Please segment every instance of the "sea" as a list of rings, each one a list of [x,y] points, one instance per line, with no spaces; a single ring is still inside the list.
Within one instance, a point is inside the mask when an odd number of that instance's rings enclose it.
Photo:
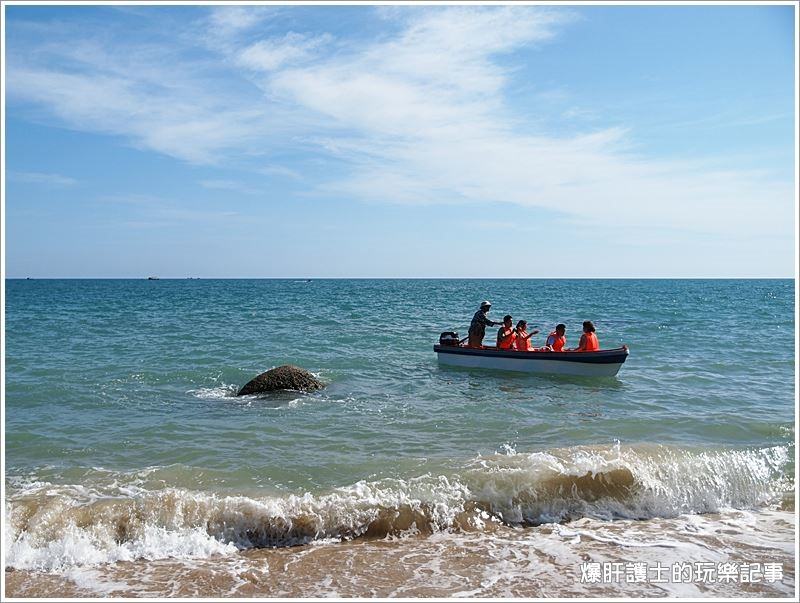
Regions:
[[[347,280],[302,279],[14,280],[5,280],[4,471],[4,590],[6,597],[232,597],[527,598],[550,597],[794,597],[796,590],[796,439],[795,286],[794,280]],[[567,346],[577,345],[583,320],[593,320],[602,349],[628,345],[631,354],[616,377],[551,376],[440,366],[433,348],[443,330],[466,336],[471,317],[485,298],[494,303],[489,318],[526,319],[538,346],[558,322],[567,324]],[[302,367],[326,383],[320,391],[237,397],[237,390],[258,374],[286,363]]]

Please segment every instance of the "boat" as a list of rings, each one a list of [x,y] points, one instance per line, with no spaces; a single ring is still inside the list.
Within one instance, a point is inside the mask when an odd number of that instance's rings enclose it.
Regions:
[[[501,349],[491,346],[476,348],[465,347],[456,340],[452,343],[446,339],[440,339],[440,343],[433,346],[441,365],[546,374],[599,377],[616,376],[629,354],[628,347],[624,345],[619,348],[587,352],[522,351]]]

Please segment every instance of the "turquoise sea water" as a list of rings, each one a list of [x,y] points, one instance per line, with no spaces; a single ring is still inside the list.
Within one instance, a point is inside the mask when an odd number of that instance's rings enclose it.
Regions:
[[[456,515],[475,507],[510,523],[530,524],[581,517],[648,517],[756,507],[778,500],[793,488],[795,390],[795,288],[792,280],[83,280],[7,280],[6,285],[6,514],[13,538],[6,545],[7,562],[22,568],[50,568],[65,564],[125,558],[111,550],[135,541],[142,525],[182,534],[200,529],[214,546],[268,546],[365,533],[385,509],[416,508],[440,529],[453,525]],[[615,378],[553,377],[439,367],[432,347],[441,331],[456,330],[465,337],[469,321],[481,300],[492,299],[495,321],[507,313],[539,327],[538,345],[557,322],[566,322],[568,346],[577,344],[582,320],[593,319],[603,349],[628,344],[631,355]],[[316,393],[287,392],[268,397],[235,397],[236,390],[258,373],[288,362],[315,372],[328,386]],[[92,542],[83,553],[54,554],[53,543],[64,539],[38,512],[48,505],[71,510],[60,520]],[[598,488],[571,490],[576,476],[624,471],[625,496]],[[140,522],[103,542],[103,530],[133,510]],[[70,515],[76,507],[92,509],[88,518]],[[241,510],[242,500],[267,511]],[[178,510],[165,513],[166,499]]]

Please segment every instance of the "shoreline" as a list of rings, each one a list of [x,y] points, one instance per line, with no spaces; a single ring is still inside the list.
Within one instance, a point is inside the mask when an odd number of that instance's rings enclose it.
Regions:
[[[6,597],[313,597],[527,597],[738,597],[792,597],[795,584],[794,541],[795,513],[768,508],[751,511],[732,510],[704,515],[684,515],[670,519],[600,521],[591,519],[523,528],[500,526],[488,532],[440,532],[429,536],[415,535],[369,540],[315,543],[301,546],[270,549],[251,549],[224,556],[195,559],[138,560],[90,567],[75,567],[58,573],[39,573],[22,570],[6,571]],[[743,577],[746,565],[763,569],[780,567],[780,580],[770,581],[762,574],[757,582],[742,582],[716,572],[735,567]],[[656,567],[669,567],[671,572],[680,564],[691,564],[694,569],[704,568],[705,576],[684,574],[680,580],[654,581]],[[631,580],[630,570],[637,565],[646,569],[645,579]],[[591,578],[591,568],[617,571],[597,580]]]

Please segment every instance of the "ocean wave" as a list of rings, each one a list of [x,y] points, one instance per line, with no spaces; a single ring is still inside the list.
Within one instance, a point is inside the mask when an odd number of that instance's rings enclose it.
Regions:
[[[497,525],[535,525],[579,519],[641,519],[713,512],[728,508],[754,508],[775,502],[794,486],[785,469],[790,459],[788,446],[739,450],[695,450],[661,446],[577,447],[520,454],[509,447],[500,454],[473,458],[451,476],[425,474],[414,478],[363,481],[319,495],[310,494],[261,497],[231,496],[173,488],[154,490],[119,483],[119,475],[111,487],[60,485],[31,480],[14,483],[6,499],[6,564],[12,568],[46,571],[136,559],[189,558],[228,554],[250,548],[291,546],[315,542],[423,534],[445,531],[490,531]]]
[[[583,517],[641,519],[713,512],[726,508],[754,508],[777,499],[792,488],[792,479],[783,471],[791,459],[787,446],[739,450],[694,450],[657,445],[649,446],[623,447],[618,444],[607,448],[581,447],[523,454],[477,457],[468,468],[466,474],[473,497],[506,522],[532,525],[573,520]]]

